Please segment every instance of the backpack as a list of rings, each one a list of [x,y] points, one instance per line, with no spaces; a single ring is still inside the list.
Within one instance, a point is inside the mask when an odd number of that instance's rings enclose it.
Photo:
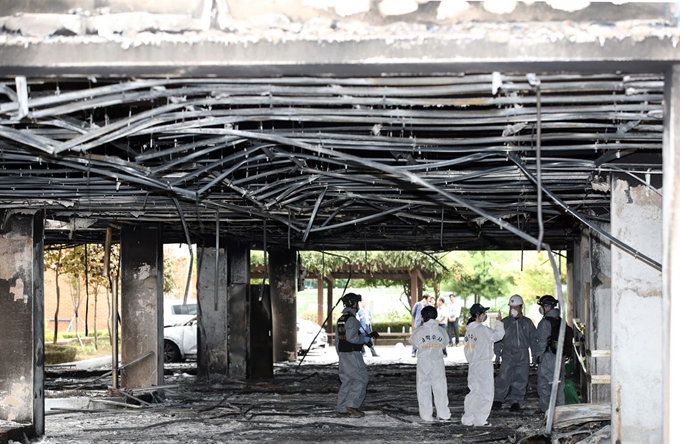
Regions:
[[[559,331],[561,322],[561,318],[544,318],[551,322],[551,336],[547,347],[555,354],[557,350],[557,339],[559,336]],[[565,331],[562,357],[573,357],[574,352],[573,348],[574,332],[572,326],[571,328],[567,323]]]

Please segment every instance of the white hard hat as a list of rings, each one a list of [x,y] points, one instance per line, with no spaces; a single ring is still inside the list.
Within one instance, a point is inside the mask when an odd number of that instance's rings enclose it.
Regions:
[[[522,297],[516,294],[512,296],[511,297],[508,304],[510,306],[518,306],[523,305],[523,301]]]

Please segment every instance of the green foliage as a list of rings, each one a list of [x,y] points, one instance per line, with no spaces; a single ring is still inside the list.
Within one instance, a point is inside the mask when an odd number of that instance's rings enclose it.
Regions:
[[[511,253],[503,252],[471,251],[473,252],[457,252],[459,263],[464,264],[457,275],[449,276],[442,284],[442,288],[449,292],[453,292],[466,301],[470,296],[475,302],[481,298],[494,299],[498,297],[507,295],[514,284],[515,278],[513,274],[507,273],[503,266],[508,260]]]
[[[380,322],[400,324],[411,324],[411,319],[410,310],[403,310],[391,309],[387,314],[382,316],[380,320],[376,319],[376,322]]]
[[[77,352],[76,347],[60,344],[45,344],[44,357],[44,363],[47,365],[52,365],[76,361],[75,360]]]
[[[381,322],[374,322],[372,325],[373,330],[382,333],[386,333],[389,327],[391,333],[402,333],[402,331],[409,334],[409,328],[412,326],[410,318],[408,321]]]
[[[58,339],[74,339],[77,337],[75,332],[65,332],[58,334]],[[108,340],[109,333],[108,330],[97,330],[97,336],[99,340],[105,339]],[[53,333],[45,331],[45,342],[49,342],[53,341],[54,337]],[[88,333],[87,337],[95,337],[95,331],[91,329]],[[85,336],[83,335],[80,337],[85,338]]]
[[[163,291],[165,295],[175,289],[177,285],[174,279],[173,272],[172,274],[173,266],[172,259],[169,257],[164,257],[163,262]]]
[[[483,300],[491,302],[492,308],[506,309],[506,298],[513,294],[521,294],[525,299],[525,304],[532,302],[535,295],[548,294],[554,294],[555,286],[552,269],[546,252],[526,251],[489,251],[485,252],[475,251],[473,252],[451,252],[448,256],[455,256],[462,267],[457,275],[449,274],[442,284],[442,289],[446,292],[451,292],[458,295],[465,301],[465,305],[469,306],[476,301]],[[566,282],[566,274],[563,266],[561,277],[562,283]]]

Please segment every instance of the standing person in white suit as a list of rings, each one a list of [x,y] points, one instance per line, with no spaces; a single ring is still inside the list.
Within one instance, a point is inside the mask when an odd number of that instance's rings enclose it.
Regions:
[[[493,362],[494,355],[493,344],[504,337],[505,331],[499,311],[494,330],[482,324],[487,318],[486,312],[489,308],[476,303],[470,309],[470,317],[466,328],[464,352],[469,363],[468,378],[468,386],[471,392],[465,397],[464,406],[464,414],[461,419],[462,425],[477,426],[487,425],[487,419],[491,410],[494,397],[494,385]]]
[[[417,369],[416,382],[420,417],[425,421],[433,421],[433,411],[432,404],[433,392],[437,416],[441,420],[449,420],[451,415],[448,405],[448,392],[443,354],[448,342],[448,336],[444,329],[440,327],[437,319],[438,315],[437,308],[430,306],[426,306],[421,311],[423,325],[417,328],[408,340],[417,350]]]

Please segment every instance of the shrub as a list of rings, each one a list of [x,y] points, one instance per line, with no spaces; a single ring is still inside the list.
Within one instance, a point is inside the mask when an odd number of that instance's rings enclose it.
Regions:
[[[409,333],[409,329],[411,326],[411,321],[395,321],[391,322],[374,322],[372,325],[373,330],[382,333],[387,332],[389,326],[391,333],[401,333],[403,329],[407,333]]]
[[[44,361],[45,365],[51,365],[65,363],[74,361],[77,353],[76,347],[71,346],[67,345],[57,344],[45,344]]]

